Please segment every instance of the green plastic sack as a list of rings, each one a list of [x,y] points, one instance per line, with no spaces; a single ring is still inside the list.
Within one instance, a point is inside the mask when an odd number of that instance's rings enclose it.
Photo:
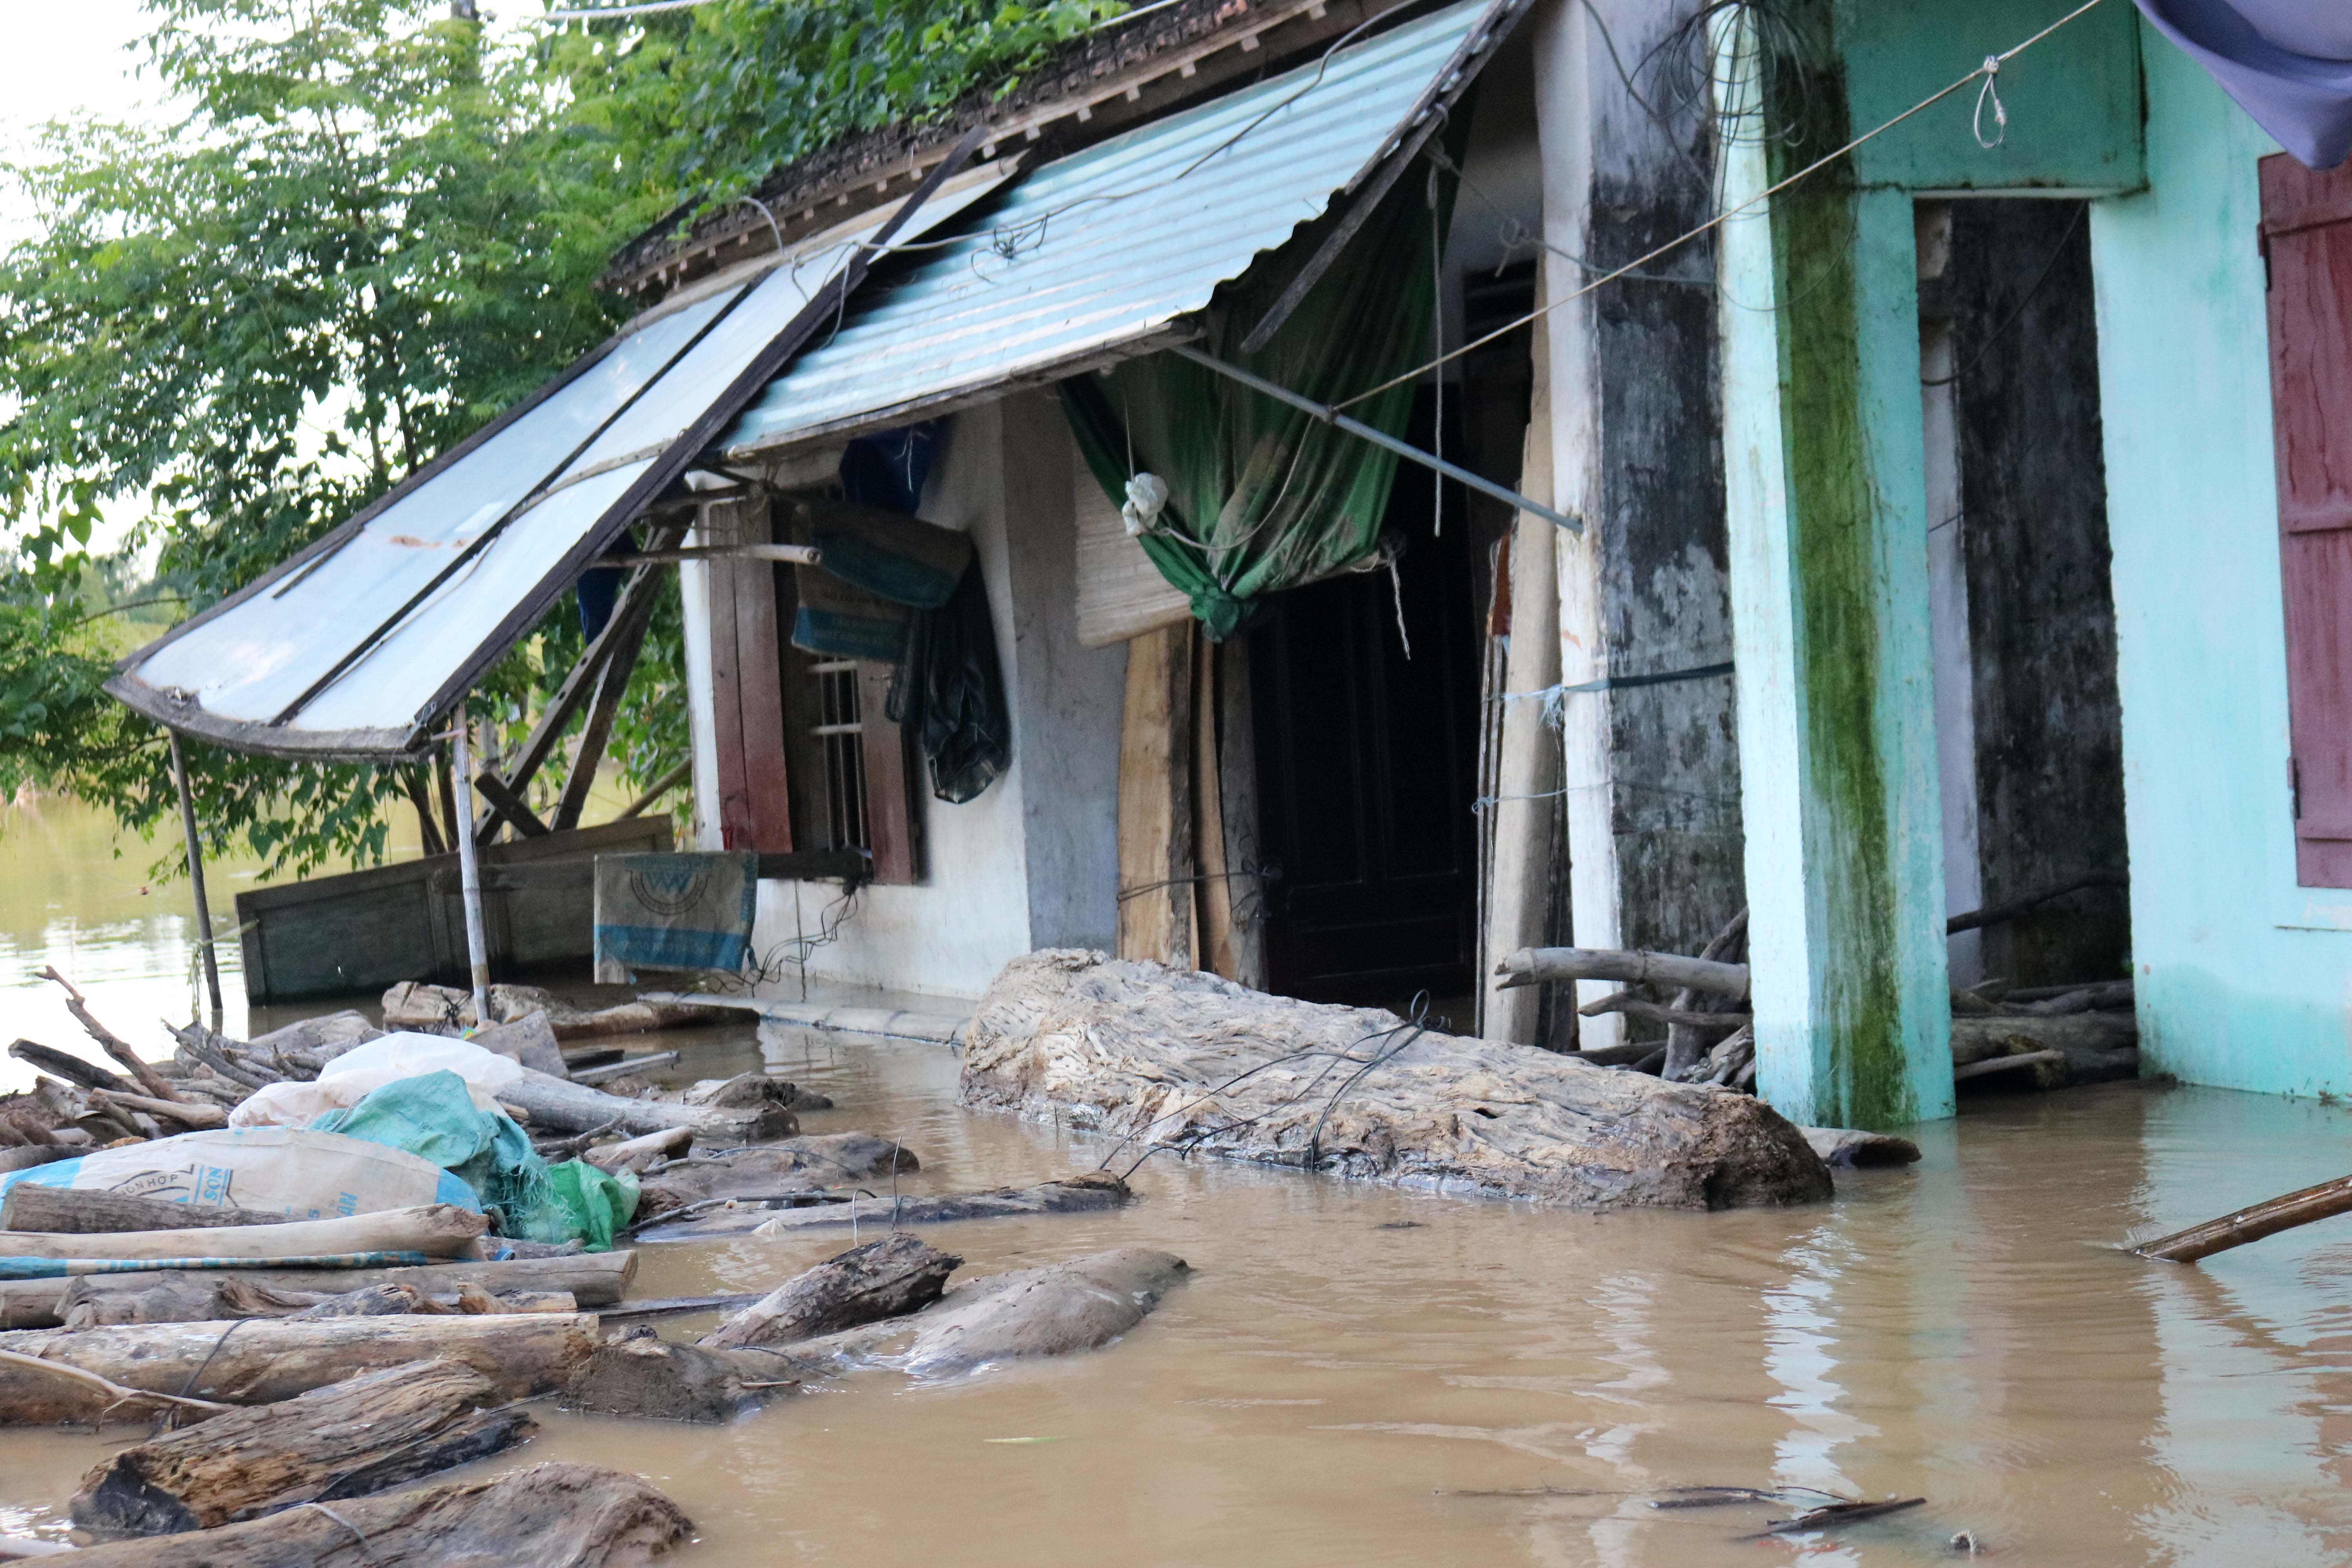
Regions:
[[[577,1159],[551,1167],[548,1173],[556,1203],[568,1212],[576,1234],[593,1253],[609,1250],[616,1235],[631,1221],[640,1197],[637,1178],[631,1173],[612,1173]]]
[[[475,1106],[464,1080],[452,1071],[441,1070],[384,1084],[349,1109],[331,1111],[312,1121],[310,1127],[408,1151],[443,1167],[473,1187],[485,1207],[499,1211],[502,1235],[551,1243],[590,1238],[578,1210],[561,1199],[546,1162],[534,1152],[523,1130],[504,1114],[484,1112]]]

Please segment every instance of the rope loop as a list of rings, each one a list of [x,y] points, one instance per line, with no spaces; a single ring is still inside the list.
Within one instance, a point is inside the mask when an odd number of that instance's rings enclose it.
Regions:
[[[1972,118],[1972,132],[1980,148],[1990,150],[1999,147],[2005,142],[2007,121],[2006,110],[1998,90],[1998,79],[2001,67],[2000,56],[1987,55],[1980,68],[1983,81]],[[1997,132],[1989,142],[1982,133],[1983,113],[1988,100],[1991,103]]]

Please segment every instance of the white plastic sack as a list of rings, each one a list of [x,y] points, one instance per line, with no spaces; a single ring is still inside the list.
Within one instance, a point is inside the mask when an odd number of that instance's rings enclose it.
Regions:
[[[0,1194],[18,1182],[215,1206],[233,1206],[268,1211],[296,1218],[329,1218],[440,1202],[478,1211],[478,1201],[467,1184],[409,1152],[336,1133],[264,1127],[201,1131],[93,1153],[0,1176]]]
[[[304,1128],[328,1111],[352,1108],[373,1089],[395,1081],[443,1070],[454,1072],[467,1083],[475,1108],[487,1113],[497,1112],[496,1091],[516,1081],[524,1071],[518,1062],[462,1040],[404,1031],[388,1035],[353,1048],[326,1064],[316,1081],[285,1081],[260,1089],[228,1114],[232,1128],[285,1127]]]

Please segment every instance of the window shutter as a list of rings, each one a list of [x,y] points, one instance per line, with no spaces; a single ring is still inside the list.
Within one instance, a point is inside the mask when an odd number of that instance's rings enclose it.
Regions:
[[[724,849],[786,852],[794,848],[784,744],[778,623],[775,598],[775,568],[766,562],[720,557],[709,563],[712,679],[721,840]],[[704,509],[705,542],[717,545],[770,542],[768,507],[764,498],[716,503]]]
[[[2352,888],[2352,165],[2315,173],[2281,153],[2262,160],[2263,239],[2269,269],[2268,301],[2292,750],[2291,786],[2296,834],[2298,883],[2305,887]]]

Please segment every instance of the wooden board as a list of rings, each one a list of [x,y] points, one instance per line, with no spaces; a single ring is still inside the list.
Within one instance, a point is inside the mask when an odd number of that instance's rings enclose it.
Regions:
[[[1076,451],[1076,443],[1069,443],[1077,531],[1076,559],[1077,637],[1082,647],[1108,647],[1191,618],[1187,597],[1166,580],[1126,530],[1118,505],[1109,499]]]
[[[374,992],[399,981],[428,978],[443,984],[463,984],[468,975],[457,855],[432,857],[239,893],[235,901],[249,1002],[269,1004]],[[483,848],[484,914],[494,978],[511,978],[520,968],[589,958],[593,926],[593,858],[595,854],[667,851],[672,847],[667,817],[643,817]]]
[[[1119,858],[1118,950],[1122,957],[1149,958],[1190,969],[1196,960],[1191,788],[1192,637],[1189,623],[1144,634],[1129,643],[1122,723],[1118,812]]]

